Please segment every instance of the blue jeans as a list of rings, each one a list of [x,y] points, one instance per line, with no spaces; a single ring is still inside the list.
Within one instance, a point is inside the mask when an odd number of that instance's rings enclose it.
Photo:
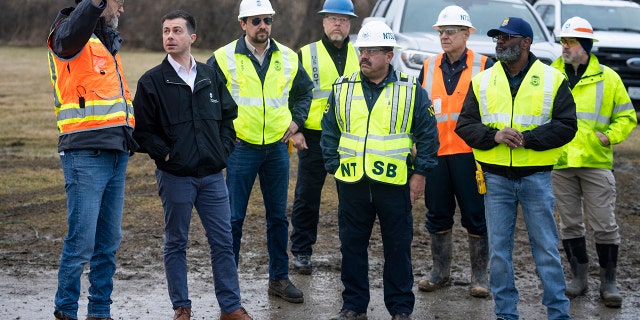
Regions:
[[[413,237],[413,219],[408,185],[398,186],[370,182],[366,177],[358,183],[337,183],[339,202],[338,217],[340,248],[342,254],[341,271],[341,278],[344,288],[342,294],[343,308],[366,314],[370,300],[368,248],[376,217],[378,217],[383,247],[384,263],[382,274],[385,306],[391,315],[413,312],[415,297],[412,291],[413,279],[411,256],[411,245]],[[380,274],[373,276],[379,278]]]
[[[67,199],[67,213],[68,233],[64,241],[58,275],[58,287],[55,297],[55,310],[77,319],[78,301],[81,288],[81,277],[85,264],[89,262],[90,269],[88,277],[90,283],[88,301],[88,317],[106,318],[110,317],[111,294],[113,289],[113,278],[116,268],[116,253],[122,238],[121,227],[124,199],[125,176],[129,155],[125,152],[102,150],[67,150],[60,156],[65,182],[65,188]]]
[[[226,180],[229,191],[231,211],[231,222],[233,238],[233,247],[236,265],[238,265],[242,234],[242,229],[250,196],[257,175],[258,176],[262,193],[266,216],[267,248],[269,255],[269,278],[279,280],[288,278],[289,259],[287,254],[288,236],[288,222],[286,214],[287,199],[288,195],[289,167],[290,162],[286,144],[278,143],[262,146],[251,145],[241,141],[236,143],[235,149],[229,157]]]
[[[169,295],[174,309],[181,306],[191,307],[191,301],[188,296],[186,251],[192,210],[195,207],[202,223],[209,244],[212,273],[215,287],[215,292],[222,314],[228,314],[241,307],[241,301],[237,270],[233,253],[230,219],[230,210],[227,190],[222,172],[202,177],[181,177],[156,169],[156,175],[158,186],[158,191],[163,204],[165,222],[164,263]]]
[[[523,217],[528,233],[532,253],[543,288],[542,302],[547,308],[548,319],[571,319],[569,312],[570,303],[565,294],[565,280],[558,249],[558,232],[554,217],[554,198],[552,192],[550,172],[540,172],[518,179],[509,179],[505,177],[485,172],[487,192],[485,196],[485,206],[490,252],[490,287],[494,298],[496,315],[502,319],[519,319],[517,306],[520,297],[515,286],[513,261],[512,259],[518,204],[522,207]]]

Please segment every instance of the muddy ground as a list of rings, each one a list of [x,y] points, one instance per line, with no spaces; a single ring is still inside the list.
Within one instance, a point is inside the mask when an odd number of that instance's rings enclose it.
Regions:
[[[0,211],[0,311],[3,319],[51,319],[56,285],[56,273],[60,251],[66,231],[64,189],[61,185],[51,189],[0,194],[0,199],[9,209]],[[291,279],[305,294],[305,303],[292,304],[267,296],[268,258],[265,248],[265,223],[260,198],[254,195],[245,225],[241,262],[239,267],[243,304],[255,319],[326,319],[341,308],[340,259],[333,177],[329,177],[326,184],[317,244],[313,256],[314,272],[310,277],[291,272]],[[144,154],[133,157],[129,165],[148,167],[145,175],[128,176],[122,246],[118,252],[118,268],[115,278],[112,313],[114,319],[171,319],[172,312],[166,289],[162,261],[163,232],[161,206],[157,196],[152,164]],[[592,237],[588,237],[591,260],[588,295],[572,301],[571,312],[575,319],[637,319],[640,312],[640,295],[638,291],[640,268],[640,252],[637,248],[640,230],[640,168],[631,162],[617,161],[615,169],[619,192],[617,212],[622,234],[621,254],[618,266],[619,287],[624,297],[622,309],[608,309],[600,303],[598,293],[598,266]],[[416,303],[413,319],[493,319],[493,300],[472,298],[467,294],[469,274],[466,232],[457,226],[454,235],[453,286],[434,293],[420,293],[415,285]],[[190,272],[190,291],[195,319],[217,319],[219,312],[212,285],[207,244],[198,220],[194,214],[188,255]],[[531,257],[525,227],[519,219],[514,257],[517,278],[516,282],[521,294],[519,308],[522,319],[546,319],[545,309],[541,304],[541,289]],[[372,299],[368,309],[369,319],[390,319],[382,300],[381,270],[382,266],[380,234],[377,228],[370,242],[370,278]],[[414,206],[414,229],[413,258],[415,281],[426,277],[431,265],[428,234],[424,230],[424,203]],[[43,169],[62,175],[58,157],[20,158],[5,154],[0,156],[1,171],[23,168]],[[84,275],[79,315],[82,320],[86,314],[86,277]],[[569,265],[561,252],[566,271]],[[292,170],[292,183],[296,172]]]

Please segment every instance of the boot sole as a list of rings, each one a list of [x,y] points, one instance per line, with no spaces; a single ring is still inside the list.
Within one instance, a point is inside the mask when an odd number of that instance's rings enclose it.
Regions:
[[[299,268],[294,266],[294,270],[296,270],[299,274],[306,275],[311,275],[312,273],[312,268]]]
[[[288,297],[270,288],[268,290],[268,294],[275,297],[278,297],[288,302],[295,303],[303,303],[304,301],[304,297],[296,298]]]
[[[450,286],[451,282],[451,278],[449,278],[444,281],[438,282],[439,283],[434,283],[430,281],[427,281],[427,284],[425,284],[421,285],[419,282],[418,286],[419,290],[425,292],[432,292],[445,287]]]

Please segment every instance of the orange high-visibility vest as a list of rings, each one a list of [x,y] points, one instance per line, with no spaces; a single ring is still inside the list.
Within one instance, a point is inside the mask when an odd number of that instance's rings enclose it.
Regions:
[[[49,46],[48,56],[59,135],[95,130],[112,127],[125,126],[134,127],[135,121],[131,97],[128,85],[124,78],[124,73],[119,55],[112,55],[96,36],[93,35],[81,51],[75,56],[69,59],[64,59],[55,55]]]
[[[467,49],[466,67],[462,72],[460,78],[452,95],[448,95],[440,67],[443,59],[444,52],[432,58],[428,58],[424,63],[424,76],[422,87],[426,89],[432,102],[436,118],[440,143],[440,147],[438,151],[438,156],[466,153],[471,153],[472,149],[454,132],[463,103],[468,91],[469,85],[473,76],[484,70],[487,57],[482,55],[476,54],[471,50]]]

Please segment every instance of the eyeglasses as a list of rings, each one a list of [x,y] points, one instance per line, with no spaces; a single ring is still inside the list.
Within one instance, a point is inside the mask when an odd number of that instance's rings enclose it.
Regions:
[[[126,1],[123,0],[116,0],[114,1],[118,4],[119,8],[122,8],[124,6],[124,2]]]
[[[381,52],[386,52],[384,49],[380,48],[358,48],[358,50],[360,54],[361,55],[365,53],[369,56],[376,55]]]
[[[499,34],[493,37],[492,36],[493,42],[497,42],[499,40],[508,41],[513,38],[522,38],[524,37],[520,35],[510,34]]]
[[[443,35],[445,33],[448,35],[453,35],[463,30],[468,30],[465,28],[445,28],[441,29],[437,29],[437,33],[438,31],[439,35]]]
[[[343,24],[349,21],[349,18],[345,17],[331,16],[326,16],[324,17],[330,21],[330,22],[334,24],[338,22],[339,22],[342,24]]]
[[[570,47],[576,46],[580,44],[578,40],[574,38],[562,38],[561,37],[560,42],[562,45],[566,45]]]
[[[268,17],[262,18],[257,17],[250,20],[253,26],[258,26],[263,20],[266,25],[271,25],[273,21],[273,19],[272,17]]]

